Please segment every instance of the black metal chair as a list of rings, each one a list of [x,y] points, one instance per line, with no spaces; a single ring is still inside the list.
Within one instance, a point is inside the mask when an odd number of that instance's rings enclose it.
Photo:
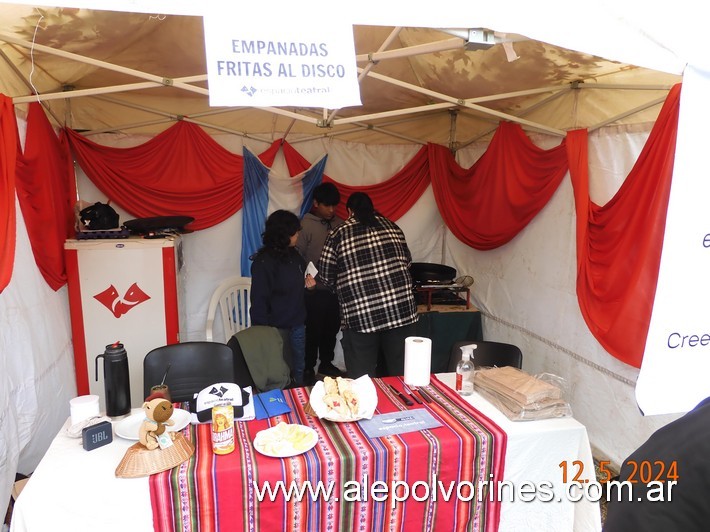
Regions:
[[[454,343],[452,347],[447,368],[449,372],[456,371],[456,366],[462,357],[461,346],[476,344],[477,348],[474,352],[474,366],[477,370],[480,367],[497,367],[510,366],[521,369],[523,356],[520,348],[512,344],[490,341],[465,340]]]
[[[236,382],[235,375],[234,353],[230,347],[223,343],[199,341],[167,345],[152,350],[145,356],[143,364],[144,374],[144,396],[148,397],[152,386],[160,384],[167,371],[165,382],[169,387],[171,397],[173,402],[182,402],[192,400],[195,393],[212,384],[220,382]]]

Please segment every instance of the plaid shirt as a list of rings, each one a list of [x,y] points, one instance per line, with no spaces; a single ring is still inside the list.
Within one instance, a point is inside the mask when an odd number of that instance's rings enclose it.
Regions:
[[[351,218],[331,232],[326,239],[318,265],[319,275],[324,284],[336,290],[341,308],[343,327],[359,332],[373,332],[390,329],[414,323],[418,319],[410,272],[411,256],[403,233],[399,227],[388,219],[378,215],[376,227],[368,227]]]

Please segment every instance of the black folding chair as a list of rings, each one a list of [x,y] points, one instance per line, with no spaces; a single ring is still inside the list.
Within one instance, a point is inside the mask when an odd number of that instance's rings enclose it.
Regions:
[[[461,346],[476,344],[477,346],[473,353],[474,358],[473,362],[476,369],[480,367],[497,367],[510,366],[521,369],[523,356],[520,348],[512,344],[490,341],[465,340],[454,343],[452,347],[447,368],[449,372],[456,371],[456,367],[458,363],[462,358]]]
[[[167,371],[165,382],[169,387],[171,397],[173,402],[182,402],[192,400],[195,393],[214,383],[223,382],[235,382],[234,354],[231,348],[223,343],[199,341],[167,345],[154,349],[147,354],[144,359],[144,394],[146,398],[149,394],[152,386],[160,384]]]

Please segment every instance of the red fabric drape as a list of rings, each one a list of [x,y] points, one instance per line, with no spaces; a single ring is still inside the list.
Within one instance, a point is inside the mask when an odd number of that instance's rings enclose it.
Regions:
[[[66,160],[66,151],[55,134],[40,104],[35,102],[29,106],[24,154],[18,153],[16,183],[18,200],[23,214],[36,263],[45,280],[52,289],[57,290],[66,283],[63,246],[65,239],[72,234],[74,218],[73,207],[72,180],[68,172],[69,167]]]
[[[196,218],[189,228],[197,230],[212,226],[228,218],[242,207],[243,158],[227,151],[196,125],[181,121],[144,144],[130,148],[120,148],[101,146],[66,128],[71,147],[82,169],[105,195],[137,218],[157,216],[186,215]]]
[[[18,149],[18,138],[17,127],[12,100],[4,95],[0,95],[0,293],[9,284],[12,274],[16,243],[15,179],[16,156]]]
[[[377,185],[355,187],[342,184],[336,182],[324,174],[323,181],[329,181],[336,184],[344,200],[338,206],[336,210],[337,215],[343,218],[347,218],[346,201],[351,194],[358,191],[367,193],[371,198],[378,212],[390,219],[396,221],[412,207],[425,191],[430,181],[429,164],[426,146],[421,148],[408,164],[393,176],[386,181]],[[311,164],[288,143],[284,141],[283,148],[284,155],[290,175],[296,175],[309,168]]]
[[[563,141],[558,147],[548,150],[536,147],[524,133],[519,125],[511,123],[501,123],[485,153],[469,170],[461,168],[447,149],[442,146],[430,144],[428,148],[433,190],[439,210],[447,226],[459,240],[476,249],[487,250],[501,246],[515,237],[548,202],[558,187],[567,170],[567,158]]]
[[[672,88],[636,163],[623,184],[612,199],[605,206],[599,206],[590,201],[588,194],[587,133],[582,130],[568,132],[568,146],[571,176],[574,188],[577,217],[577,293],[581,311],[591,332],[610,354],[630,365],[640,367],[654,301],[663,240],[675,153],[681,85]]]

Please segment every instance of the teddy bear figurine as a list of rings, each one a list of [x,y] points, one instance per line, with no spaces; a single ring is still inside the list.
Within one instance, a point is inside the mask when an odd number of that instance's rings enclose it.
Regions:
[[[161,395],[150,395],[142,405],[145,416],[139,431],[139,442],[149,450],[155,449],[159,447],[158,438],[166,431],[166,427],[175,424],[174,420],[170,419],[173,413],[173,406],[171,402],[166,399]],[[175,440],[175,432],[169,432],[171,439]]]

